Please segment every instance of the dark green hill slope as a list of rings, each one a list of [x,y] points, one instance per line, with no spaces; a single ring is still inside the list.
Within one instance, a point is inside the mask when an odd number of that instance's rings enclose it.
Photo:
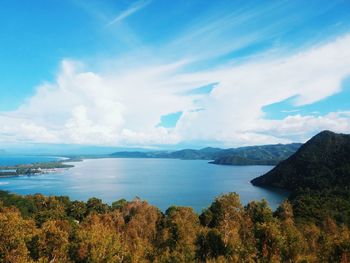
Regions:
[[[270,186],[293,190],[300,188],[321,189],[329,187],[350,185],[350,135],[338,134],[328,131],[323,131],[308,141],[292,156],[279,164],[267,174],[252,180],[253,185],[266,186]]]
[[[323,131],[311,139],[306,143],[293,155],[279,164],[269,172],[264,175],[252,180],[252,183],[257,186],[277,187],[292,191],[289,199],[292,204],[296,218],[302,221],[310,221],[319,224],[323,224],[327,218],[334,218],[338,223],[350,225],[350,135],[342,134],[338,134],[328,131]]]
[[[275,165],[281,161],[286,159],[297,151],[302,144],[296,143],[290,144],[282,144],[270,145],[256,146],[244,147],[233,149],[228,150],[220,154],[219,158],[215,159],[214,164],[233,165],[244,165],[248,164],[263,165]]]

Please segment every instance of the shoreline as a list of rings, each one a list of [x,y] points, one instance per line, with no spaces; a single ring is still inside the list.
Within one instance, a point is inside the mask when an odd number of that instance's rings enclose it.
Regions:
[[[248,166],[252,165],[263,166],[274,166],[267,164],[247,164],[229,164],[215,163],[215,160],[211,159],[192,159],[170,158],[148,157],[125,157],[105,156],[100,156],[75,156],[77,157],[69,156],[60,156],[56,157],[61,159],[60,160],[37,163],[26,164],[8,165],[0,165],[0,178],[8,178],[22,176],[28,176],[53,173],[57,172],[61,169],[69,169],[74,167],[73,162],[80,162],[86,159],[123,159],[127,158],[128,159],[162,159],[187,160],[196,160],[207,161],[208,164],[223,166]]]
[[[75,166],[67,163],[82,161],[82,159],[76,159],[68,157],[59,157],[62,159],[58,161],[45,162],[41,163],[24,164],[12,165],[8,165],[0,166],[0,178],[7,178],[23,176],[29,176],[45,174],[59,172],[60,170],[72,168]]]

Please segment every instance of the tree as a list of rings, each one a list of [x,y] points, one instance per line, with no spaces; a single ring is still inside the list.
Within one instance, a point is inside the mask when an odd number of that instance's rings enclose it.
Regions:
[[[38,240],[39,254],[41,260],[46,260],[50,262],[70,262],[68,255],[69,241],[69,229],[70,227],[68,221],[57,221],[51,220],[46,222],[42,225]]]
[[[261,223],[257,223],[255,227],[255,236],[257,240],[258,254],[259,258],[264,262],[281,262],[281,251],[283,247],[283,236],[280,230],[279,225],[277,221],[273,220],[274,221],[265,222]]]
[[[101,214],[106,213],[109,209],[108,205],[104,204],[101,199],[100,199],[93,197],[94,198],[90,198],[87,202],[87,210],[88,214],[95,213]]]
[[[248,215],[251,219],[254,224],[267,222],[271,222],[273,219],[273,215],[272,211],[267,202],[264,198],[262,201],[253,201],[248,204],[245,208],[245,210]]]
[[[126,253],[123,246],[121,242],[121,235],[114,228],[112,220],[108,220],[103,215],[92,214],[80,225],[77,232],[76,241],[76,251],[74,252],[76,261],[81,262],[99,262],[112,263],[123,262],[124,258],[126,257]]]
[[[238,194],[234,193],[230,193],[228,194],[219,196],[211,205],[209,209],[211,217],[211,222],[209,223],[209,227],[214,227],[221,233],[223,241],[229,252],[230,250],[230,260],[235,262],[239,261],[240,256],[242,251],[241,228],[244,221],[245,212],[243,207],[240,201]]]
[[[323,222],[322,231],[319,240],[318,260],[321,262],[349,262],[350,258],[350,233],[348,227],[344,226],[337,226],[334,220],[328,218]]]
[[[284,238],[284,243],[281,252],[281,254],[283,261],[296,262],[303,258],[305,253],[307,250],[307,245],[303,236],[294,223],[294,218],[292,206],[290,202],[286,200],[278,207],[275,213],[276,217],[280,220],[281,228],[281,233]]]
[[[160,249],[162,253],[167,252],[166,259],[171,262],[193,262],[195,258],[196,244],[195,246],[196,238],[200,228],[198,216],[194,212],[192,208],[186,207],[176,207],[174,206],[167,209],[164,220],[163,224],[163,228],[159,231],[162,235],[158,237],[158,242],[161,242]]]
[[[212,259],[215,259],[221,256],[227,256],[228,252],[229,252],[222,238],[222,236],[220,232],[214,229],[211,229],[207,231],[204,231],[198,235],[196,242],[197,247],[196,254],[197,259],[201,262],[207,262]]]
[[[82,221],[85,216],[87,212],[87,207],[85,203],[81,201],[74,201],[70,203],[68,207],[68,215],[79,221]]]
[[[254,236],[256,240],[257,256],[263,262],[279,262],[281,259],[281,251],[283,247],[284,243],[284,239],[281,232],[280,226],[280,222],[274,217],[271,209],[268,205],[267,201],[263,199],[262,201],[254,201],[249,203],[245,208],[246,213],[248,217],[249,217],[253,224],[253,230]]]
[[[128,203],[126,199],[122,199],[118,200],[112,203],[112,207],[111,205],[112,210],[122,210],[127,204]]]
[[[36,231],[34,221],[30,220],[24,220],[21,216],[17,209],[9,208],[4,208],[0,203],[0,262],[30,262],[32,261],[29,255],[29,252],[25,244],[30,241],[35,234]]]
[[[34,216],[37,226],[40,226],[47,221],[52,220],[63,220],[67,218],[66,211],[65,203],[61,202],[59,198],[53,197],[55,196],[46,197],[40,194],[36,194],[36,195],[27,197],[30,199],[34,202],[37,208],[37,210]]]
[[[157,228],[158,224],[161,219],[161,214],[159,210],[155,207],[148,204],[148,203],[137,198],[131,202],[130,202],[122,209],[122,213],[124,217],[126,223],[125,230],[125,240],[128,246],[129,250],[132,255],[132,260],[135,262],[141,262],[146,259],[152,259],[155,253],[154,244],[156,243],[157,233]]]

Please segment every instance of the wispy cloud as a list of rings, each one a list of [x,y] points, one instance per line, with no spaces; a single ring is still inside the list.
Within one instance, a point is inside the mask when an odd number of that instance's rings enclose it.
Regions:
[[[293,113],[298,112],[301,110],[299,109],[296,109],[292,110],[283,110],[280,112],[287,113]]]
[[[151,3],[151,0],[140,0],[131,5],[129,8],[123,11],[106,25],[106,26],[110,26],[119,22],[120,22],[128,17],[132,15],[138,11],[142,9]]]

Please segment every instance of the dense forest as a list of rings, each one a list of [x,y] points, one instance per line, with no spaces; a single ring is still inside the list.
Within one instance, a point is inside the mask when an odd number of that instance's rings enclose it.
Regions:
[[[327,188],[331,186],[350,186],[350,135],[342,134],[337,134],[330,131],[323,131],[312,138],[299,148],[299,150],[289,158],[279,163],[276,167],[266,174],[251,181],[256,185],[267,185],[292,190],[296,190],[299,188],[308,188],[317,190]]]
[[[296,153],[286,160],[279,163],[276,167],[266,174],[253,180],[252,183],[258,186],[270,186],[290,190],[291,192],[290,201],[292,204],[296,215],[304,220],[312,220],[317,219],[319,223],[324,220],[327,216],[331,216],[338,222],[350,225],[350,135],[344,134],[339,134],[329,131],[323,131],[312,138],[302,146]]]
[[[230,165],[275,165],[291,156],[293,154],[300,148],[301,144],[297,143],[292,143],[290,144],[279,144],[271,145],[253,146],[243,147],[232,149],[227,150],[223,152],[212,162],[213,164]]]
[[[347,262],[350,258],[350,232],[347,225],[336,223],[330,215],[321,222],[315,221],[304,222],[294,217],[292,205],[287,201],[283,202],[274,213],[265,201],[254,201],[245,206],[241,205],[238,194],[231,193],[217,197],[209,208],[198,215],[189,207],[171,207],[163,213],[158,209],[139,199],[131,201],[120,200],[108,205],[96,198],[91,198],[87,202],[77,201],[70,201],[68,197],[46,197],[40,194],[24,196],[0,192],[0,262],[180,262]]]

